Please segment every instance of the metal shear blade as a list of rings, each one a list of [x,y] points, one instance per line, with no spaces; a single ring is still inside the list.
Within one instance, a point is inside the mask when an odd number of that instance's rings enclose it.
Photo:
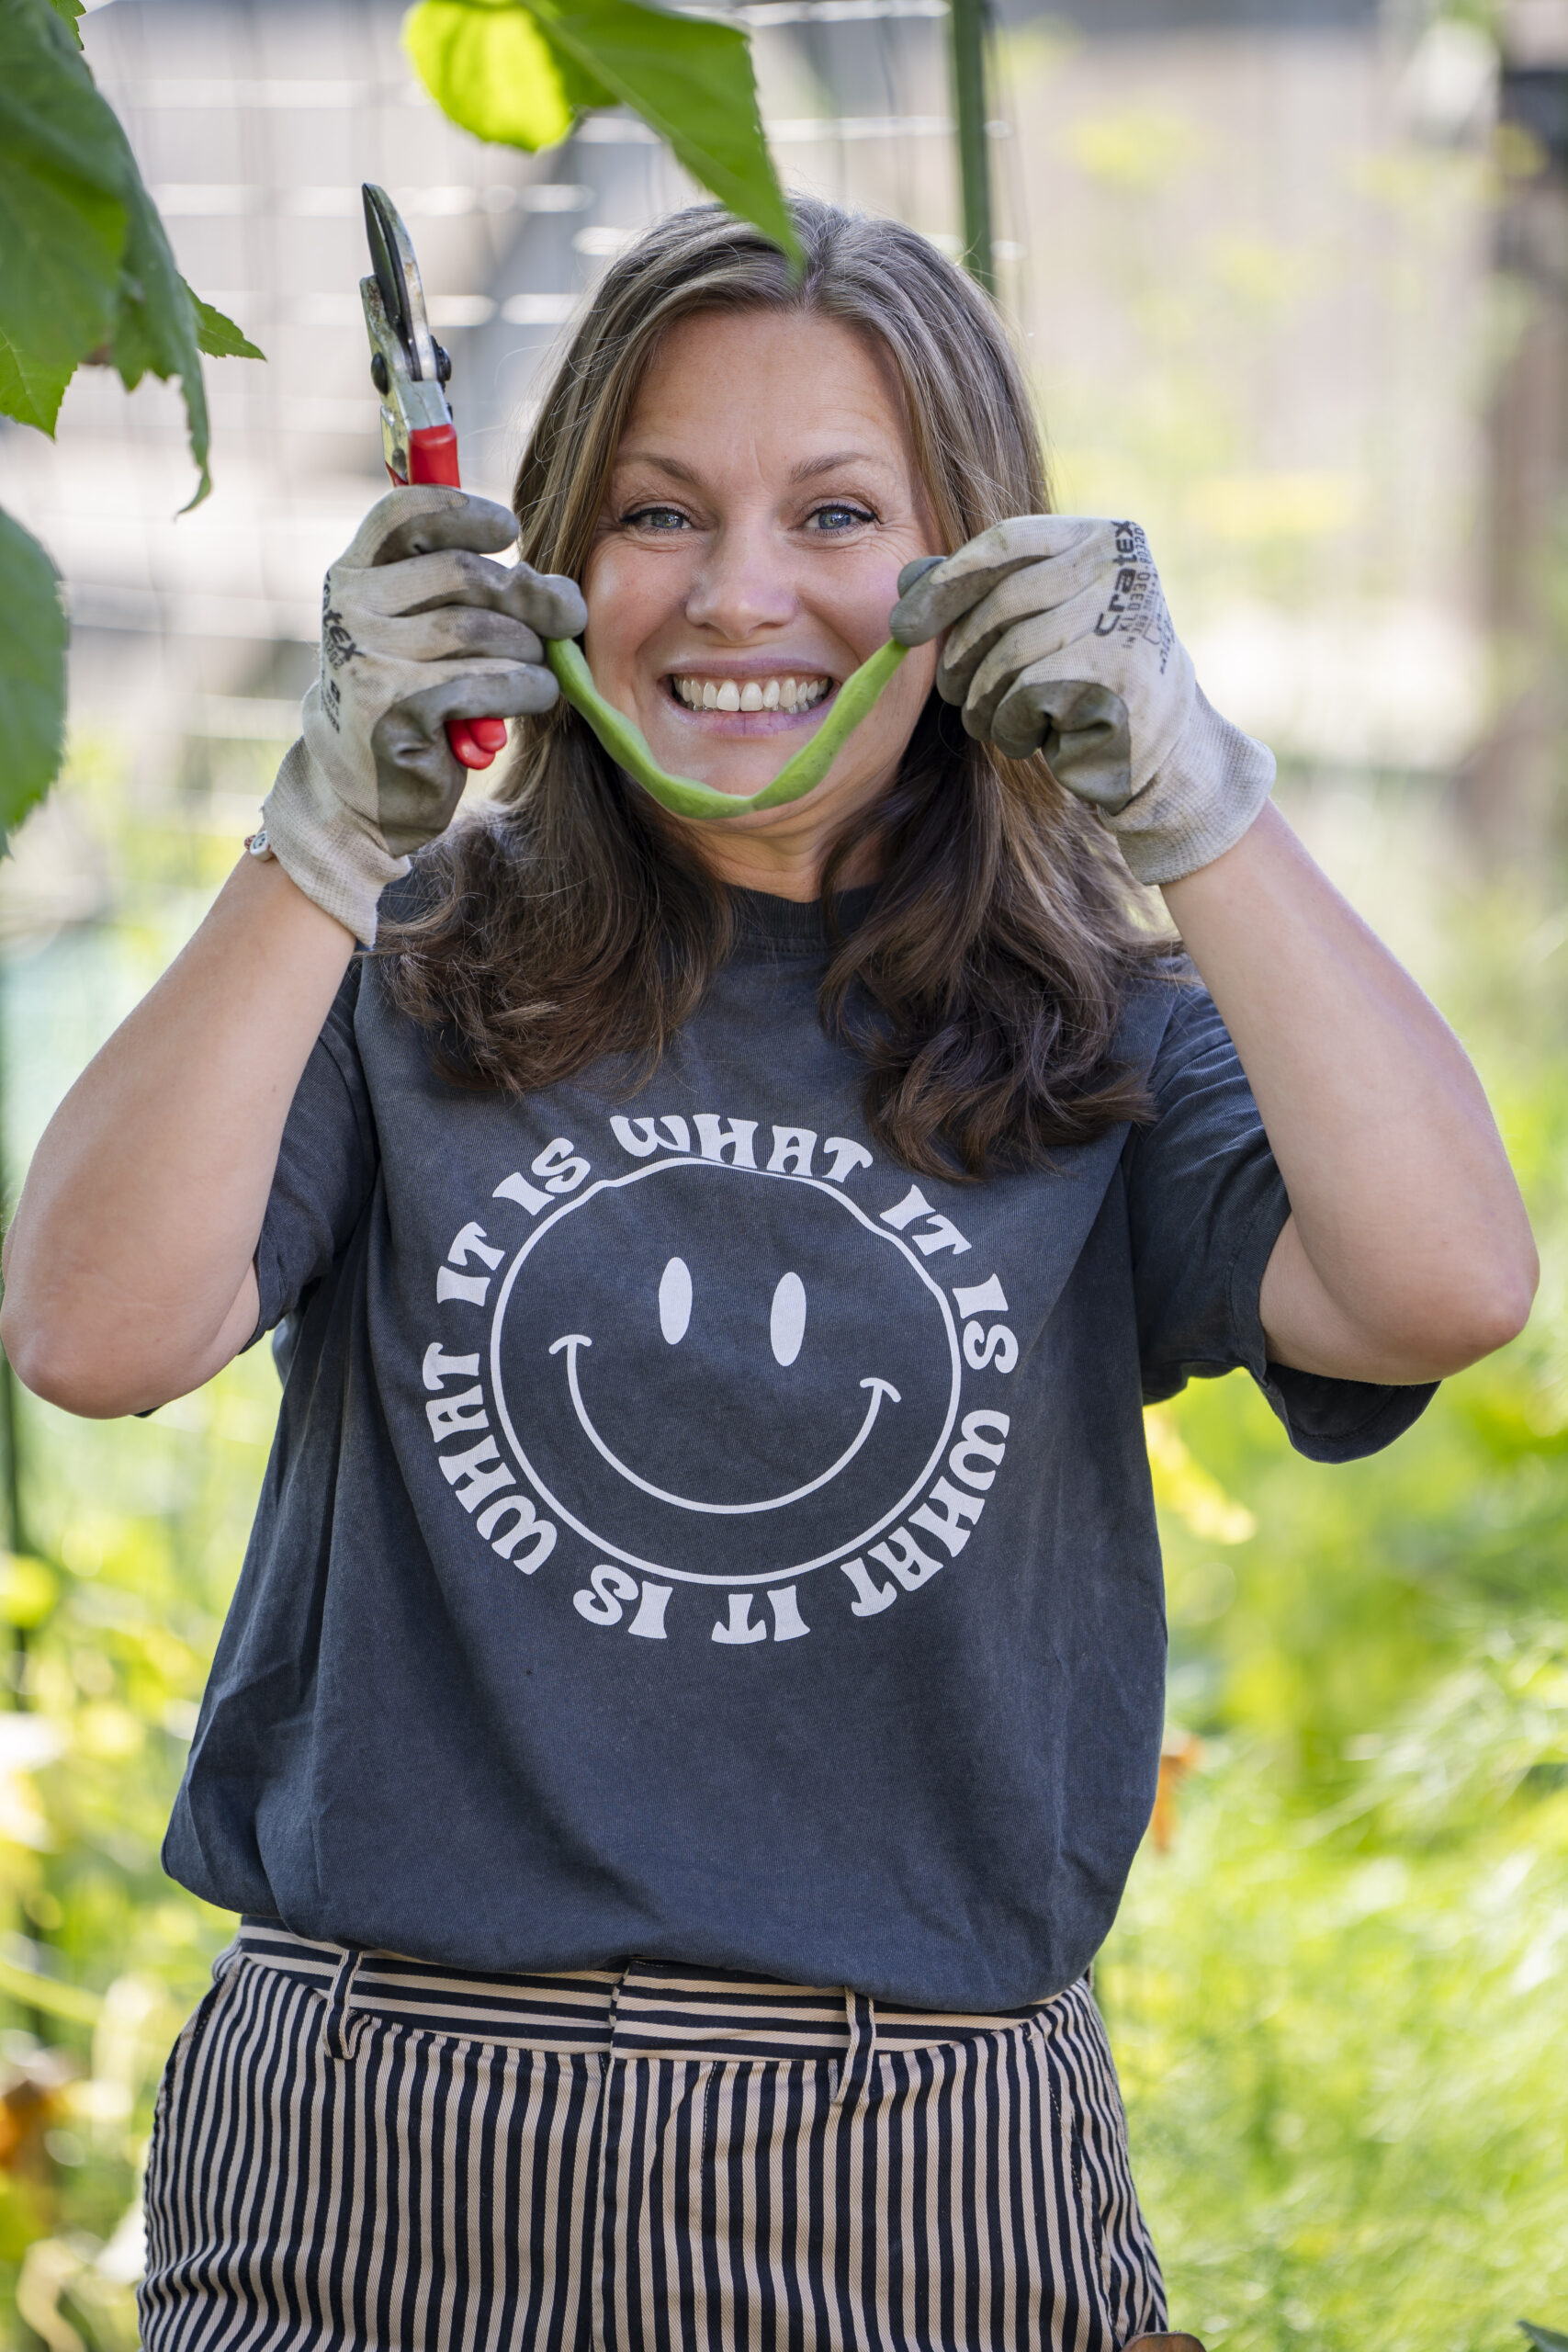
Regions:
[[[451,411],[443,387],[451,371],[447,356],[431,334],[418,266],[406,228],[385,189],[365,183],[362,192],[373,275],[359,281],[362,302],[372,351],[372,375],[382,399],[381,416],[384,456],[389,473],[400,482],[415,479],[419,471],[413,461],[413,435],[452,426]]]
[[[430,333],[419,269],[406,228],[386,191],[368,182],[361,187],[365,218],[374,277],[380,291],[386,318],[403,346],[408,372],[413,379],[437,382],[441,375],[437,350]]]

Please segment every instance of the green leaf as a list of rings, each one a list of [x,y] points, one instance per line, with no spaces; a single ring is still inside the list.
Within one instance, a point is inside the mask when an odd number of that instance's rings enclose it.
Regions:
[[[575,62],[559,55],[527,11],[514,0],[423,0],[405,18],[402,41],[423,82],[448,117],[481,139],[534,152],[558,143],[568,134],[580,107],[615,104],[609,94],[589,86]]]
[[[246,338],[240,328],[224,314],[195,294],[186,282],[181,280],[196,311],[198,347],[205,355],[265,360],[265,355]]]
[[[111,329],[128,220],[121,191],[123,138],[115,117],[93,84],[75,39],[45,0],[0,0],[0,332],[27,360],[28,371],[63,371],[105,341]]]
[[[663,137],[683,167],[738,217],[753,222],[799,266],[804,262],[765,142],[747,37],[739,28],[701,17],[670,15],[630,0],[530,0],[557,49],[570,53]]]
[[[111,348],[113,361],[129,390],[149,371],[164,379],[179,377],[185,403],[189,445],[199,471],[198,487],[184,511],[202,502],[212,487],[208,464],[209,429],[198,347],[196,301],[178,271],[161,220],[126,147],[130,225]]]
[[[0,334],[0,412],[52,435],[61,401],[76,363],[42,363],[31,353],[18,350],[4,334]]]
[[[221,356],[262,356],[231,322],[198,300],[185,283],[118,119],[96,90],[71,31],[49,0],[0,0],[0,410],[51,431],[64,385],[78,360],[107,353],[130,390],[147,374],[181,379],[192,453],[200,473],[194,505],[209,492],[209,425],[200,360],[202,345]]]
[[[79,49],[82,45],[78,21],[85,12],[85,0],[50,0],[55,12],[74,34]]]
[[[1537,2348],[1537,2352],[1568,2352],[1568,2335],[1539,2324],[1521,2320],[1517,2323],[1522,2332]]]
[[[536,149],[564,137],[576,109],[620,103],[631,107],[667,141],[684,168],[734,213],[755,223],[798,264],[801,257],[763,137],[747,36],[737,28],[706,18],[673,16],[632,0],[422,0],[405,20],[404,41],[425,85],[448,116],[480,138]]]
[[[63,754],[68,625],[60,597],[58,577],[47,553],[15,520],[0,510],[0,845],[55,778]]]

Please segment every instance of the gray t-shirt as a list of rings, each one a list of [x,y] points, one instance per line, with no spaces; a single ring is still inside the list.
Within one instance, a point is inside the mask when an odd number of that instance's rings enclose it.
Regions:
[[[1075,1980],[1104,1939],[1150,1811],[1161,1733],[1166,1627],[1141,1405],[1240,1364],[1260,1382],[1299,1450],[1325,1462],[1370,1453],[1412,1423],[1432,1392],[1326,1381],[1266,1365],[1258,1284],[1288,1203],[1227,1032],[1201,989],[1152,980],[1126,1012],[1122,1050],[1150,1076],[1158,1121],[975,1186],[914,1179],[867,1136],[860,1061],[822,1032],[816,1002],[825,956],[817,909],[738,893],[741,942],[649,1085],[628,1099],[603,1070],[518,1102],[444,1083],[372,963],[355,965],[299,1081],[257,1253],[264,1329],[299,1315],[276,1445],[164,1852],[172,1875],[219,1906],[279,1917],[298,1932],[487,1971],[584,1969],[637,1955],[727,1967],[955,2011],[1020,2007]]]

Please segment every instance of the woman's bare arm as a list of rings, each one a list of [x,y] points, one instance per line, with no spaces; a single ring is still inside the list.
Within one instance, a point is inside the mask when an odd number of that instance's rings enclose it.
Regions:
[[[1271,806],[1225,854],[1165,888],[1170,912],[1237,1046],[1292,1206],[1262,1283],[1261,1317],[1273,1359],[1307,1371],[1370,1381],[1418,1384],[1454,1372],[1511,1340],[1527,1320],[1539,1272],[1529,1226],[1483,1090],[1458,1040],[1407,974],[1336,891]]]
[[[355,947],[350,933],[300,893],[278,865],[243,857],[184,953],[101,1050],[62,1103],[37,1149],[6,1245],[0,1340],[24,1384],[73,1413],[104,1418],[148,1408],[197,1387],[231,1358],[254,1332],[258,1302],[253,1261],[288,1111],[303,1069]]]

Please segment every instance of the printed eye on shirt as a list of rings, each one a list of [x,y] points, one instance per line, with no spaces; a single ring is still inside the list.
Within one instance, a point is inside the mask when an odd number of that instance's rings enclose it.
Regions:
[[[457,1230],[432,1281],[432,1338],[420,1366],[424,1408],[443,1476],[479,1544],[517,1570],[570,1581],[572,1608],[587,1626],[650,1640],[698,1640],[737,1646],[795,1641],[845,1618],[876,1617],[923,1588],[966,1548],[1004,1460],[1010,1423],[1001,1393],[1020,1357],[1000,1279],[967,1267],[972,1244],[955,1223],[859,1140],[751,1118],[671,1113],[605,1118],[603,1136],[552,1139],[525,1170],[510,1170]]]

